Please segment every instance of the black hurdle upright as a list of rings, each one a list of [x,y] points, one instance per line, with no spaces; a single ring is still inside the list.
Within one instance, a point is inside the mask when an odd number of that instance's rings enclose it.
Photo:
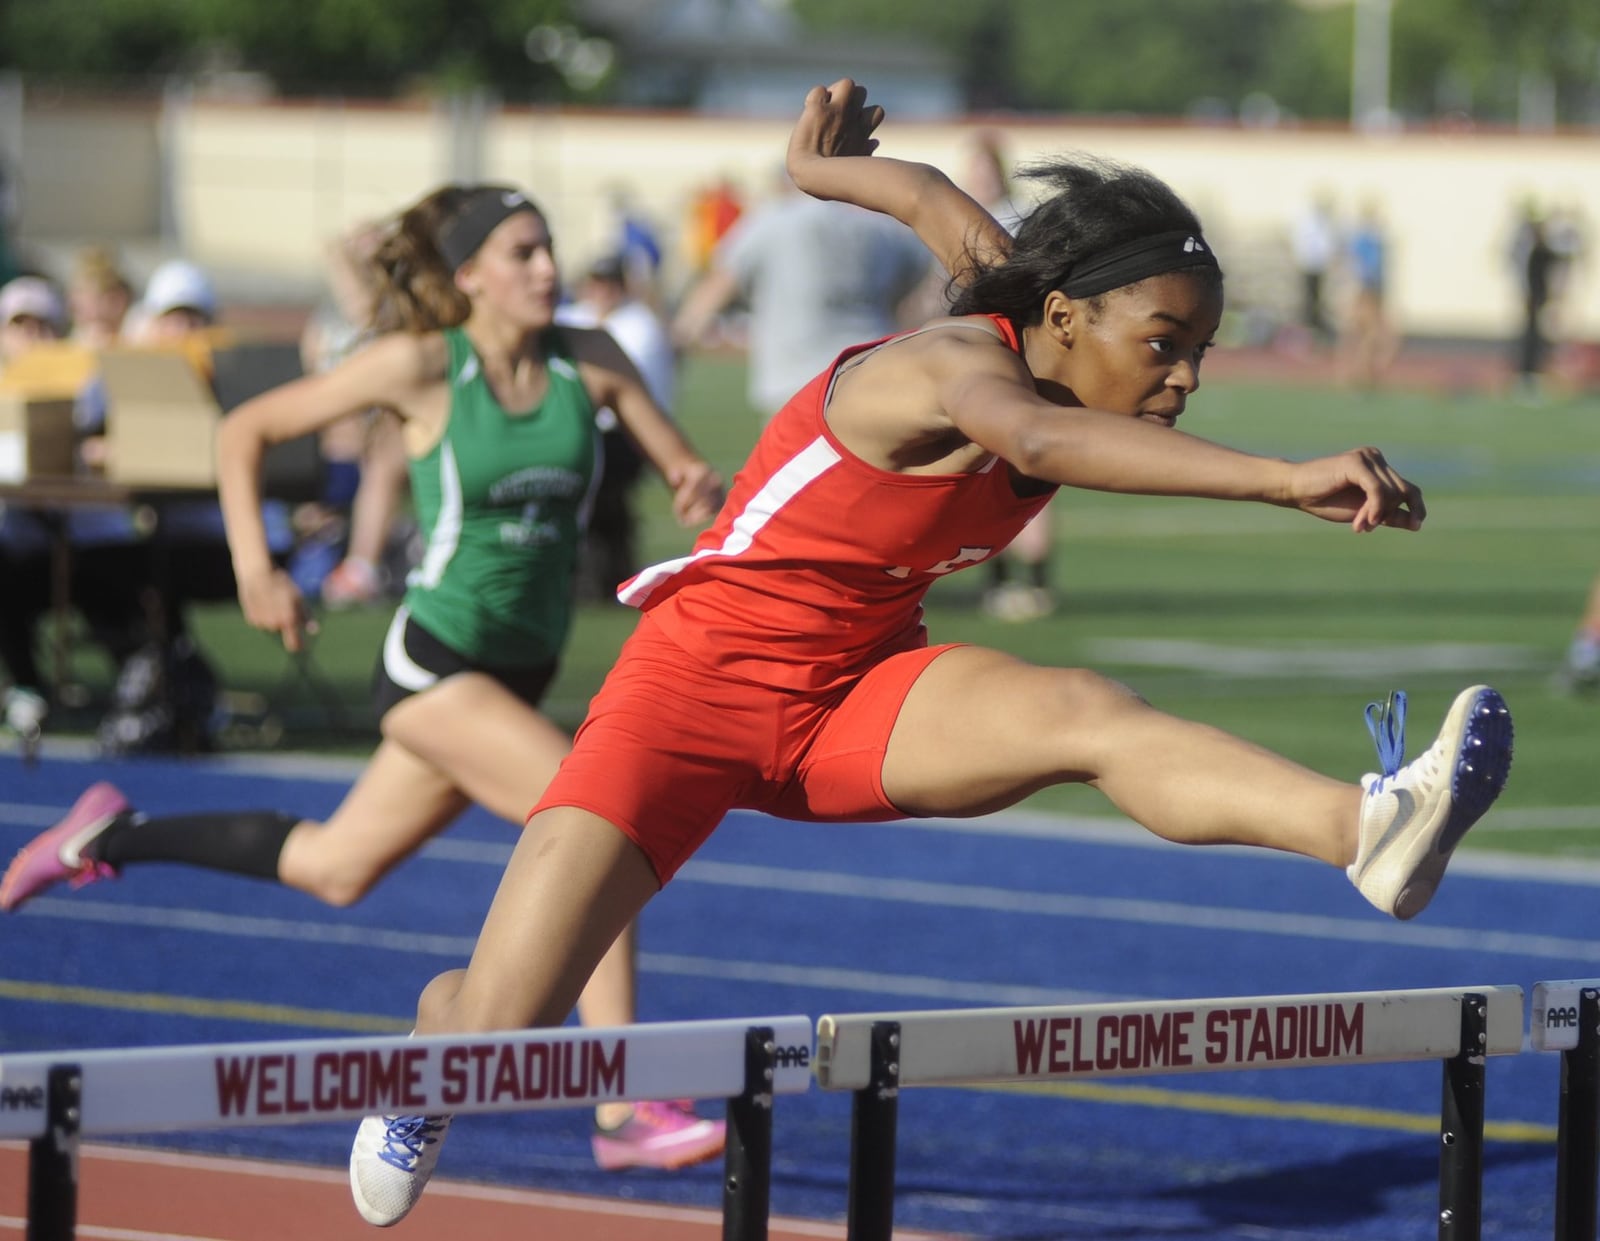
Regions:
[[[1481,993],[1465,993],[1461,1000],[1461,1037],[1459,1054],[1444,1061],[1441,1125],[1439,1241],[1478,1241],[1481,1232],[1484,1108],[1487,1049],[1487,998]]]
[[[1600,989],[1586,985],[1578,991],[1577,1046],[1561,1052],[1556,1184],[1555,1241],[1594,1241],[1597,1231],[1597,1187],[1600,1183]]]
[[[773,1104],[776,1063],[775,1030],[771,1027],[752,1027],[746,1032],[744,1091],[728,1101],[724,1170],[723,1241],[767,1241],[770,1209]]]
[[[853,1093],[851,1139],[851,1166],[847,1211],[847,1241],[892,1241],[894,1205],[901,1032],[900,1022],[878,1021],[871,1026],[869,1084]]]
[[[78,1154],[80,1141],[82,1077],[79,1065],[63,1064],[49,1069],[46,1091],[47,1132],[30,1141],[27,1206],[26,1241],[73,1241],[75,1235],[78,1188]]]

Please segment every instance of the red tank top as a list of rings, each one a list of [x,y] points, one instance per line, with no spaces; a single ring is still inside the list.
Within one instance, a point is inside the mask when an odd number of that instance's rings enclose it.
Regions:
[[[979,472],[933,476],[895,474],[870,465],[844,448],[828,427],[823,413],[832,378],[843,360],[883,342],[872,342],[845,351],[835,363],[794,396],[772,419],[737,477],[716,522],[699,537],[689,555],[648,567],[618,588],[619,601],[646,610],[672,640],[707,664],[759,684],[804,691],[825,690],[853,679],[889,654],[927,644],[921,600],[941,575],[987,560],[1008,545],[1054,493],[1017,497],[1006,464],[995,457]],[[1016,332],[1003,317],[989,315],[1012,350],[1020,350]]]

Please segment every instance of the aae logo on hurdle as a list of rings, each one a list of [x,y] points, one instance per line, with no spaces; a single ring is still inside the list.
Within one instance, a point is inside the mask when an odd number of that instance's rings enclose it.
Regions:
[[[0,1112],[21,1110],[26,1111],[43,1110],[46,1105],[45,1089],[41,1086],[31,1087],[0,1087]]]
[[[818,1083],[829,1089],[860,1089],[868,1083],[872,1023],[891,1020],[900,1027],[899,1081],[906,1085],[1191,1072],[1452,1057],[1460,1052],[1462,990],[1441,989],[1029,1008],[828,1016],[819,1019],[816,1064]],[[1490,1054],[1506,1054],[1520,1049],[1522,1016],[1520,988],[1483,988],[1489,1005]]]
[[[1592,993],[1600,988],[1600,980],[1538,981],[1532,991],[1529,1042],[1534,1049],[1544,1051],[1568,1051],[1578,1047],[1581,998],[1586,991]]]
[[[809,1088],[812,1025],[804,1015],[773,1018],[643,1024],[612,1029],[529,1030],[472,1036],[323,1040],[0,1055],[0,1138],[38,1137],[44,1131],[46,1086],[50,1068],[69,1062],[82,1071],[82,1132],[125,1134],[219,1127],[234,1123],[287,1123],[388,1113],[472,1113],[567,1107],[605,1100],[737,1097],[746,1090],[746,1041],[752,1027],[773,1029],[775,1093],[800,1093]]]

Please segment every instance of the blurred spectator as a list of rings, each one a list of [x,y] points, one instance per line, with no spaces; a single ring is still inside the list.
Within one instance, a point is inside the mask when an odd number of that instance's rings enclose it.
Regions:
[[[119,341],[133,301],[132,285],[123,273],[113,253],[105,247],[91,245],[79,251],[75,257],[68,285],[68,294],[72,323],[71,339],[89,349],[102,349]]]
[[[602,435],[601,471],[580,556],[579,597],[615,601],[615,587],[638,571],[637,522],[631,495],[644,473],[644,458],[610,409],[601,409],[596,416]],[[674,408],[676,381],[676,358],[665,326],[653,310],[629,292],[624,259],[618,254],[601,258],[589,268],[579,286],[575,302],[558,310],[557,322],[605,329],[636,367],[653,400],[666,413]]]
[[[1300,286],[1300,324],[1310,344],[1326,346],[1333,344],[1336,334],[1326,308],[1327,280],[1339,257],[1339,232],[1331,197],[1326,191],[1319,191],[1295,218],[1290,235],[1291,250]]]
[[[1549,300],[1545,310],[1545,329],[1555,352],[1551,369],[1576,391],[1600,391],[1600,342],[1585,339],[1572,320],[1572,291],[1579,270],[1586,262],[1589,252],[1587,217],[1581,203],[1574,198],[1553,205],[1547,220],[1547,238],[1559,258],[1553,270]]]
[[[629,293],[636,298],[650,305],[658,304],[660,296],[659,278],[663,259],[663,251],[655,225],[637,205],[631,192],[621,185],[611,187],[608,196],[609,207],[614,219],[614,250],[622,256]]]
[[[13,682],[5,697],[6,722],[22,735],[37,737],[51,689],[38,661],[39,628],[53,601],[52,543],[63,523],[72,551],[68,598],[87,624],[92,639],[104,649],[118,669],[139,645],[143,614],[139,588],[143,575],[130,568],[142,562],[132,546],[139,538],[131,512],[121,507],[74,508],[64,515],[11,504],[0,505],[0,579],[5,586],[0,615],[0,659]],[[0,290],[0,355],[13,362],[37,344],[62,339],[65,326],[65,303],[50,281],[23,276]]]
[[[122,660],[111,708],[96,732],[101,749],[109,753],[209,749],[218,680],[188,630],[187,609],[194,602],[232,600],[236,592],[220,509],[215,499],[168,499],[159,502],[153,537],[126,510],[74,511],[71,516],[75,558],[101,567],[93,586],[115,598],[141,600],[143,622],[136,631],[137,646]],[[175,259],[156,268],[129,318],[128,341],[135,345],[179,349],[209,379],[210,339],[219,317],[219,300],[209,274],[190,262]],[[95,383],[79,401],[79,430],[98,436],[108,416],[114,417],[103,383]],[[265,514],[275,554],[286,555],[290,545],[288,517],[282,503],[268,502]]]
[[[716,247],[743,214],[743,204],[737,189],[727,177],[719,177],[696,192],[691,201],[686,242],[687,258],[692,276],[697,278],[707,271]]]
[[[1054,528],[1051,504],[1040,510],[1005,550],[988,561],[988,582],[980,603],[983,613],[1002,621],[1023,622],[1041,618],[1054,610],[1056,602],[1050,579]],[[1014,235],[1024,216],[1013,197],[1010,177],[1000,135],[988,130],[977,133],[971,141],[960,186],[985,208],[1001,226]]]
[[[1592,693],[1600,688],[1600,575],[1592,581],[1584,609],[1569,644],[1563,664],[1554,679],[1553,687],[1557,692],[1574,693]]]
[[[1398,353],[1399,340],[1390,322],[1388,307],[1389,244],[1379,204],[1369,200],[1362,208],[1344,248],[1343,256],[1351,280],[1352,288],[1341,345],[1341,367],[1345,380],[1367,389],[1379,387]]]
[[[320,438],[328,469],[326,492],[320,504],[302,506],[295,516],[300,540],[290,570],[305,597],[319,598],[332,609],[382,602],[404,575],[403,565],[390,572],[388,551],[408,483],[406,455],[396,419],[385,411],[373,410],[328,427]],[[301,338],[302,363],[307,374],[329,370],[372,338],[378,286],[373,257],[386,234],[382,225],[369,221],[360,223],[327,247],[327,296],[309,317]]]
[[[334,239],[325,248],[325,294],[308,317],[300,339],[302,361],[306,374],[330,370],[372,336],[372,321],[379,292],[373,258],[385,235],[381,224],[365,220]]]
[[[558,320],[578,326],[602,327],[614,338],[637,369],[653,399],[665,412],[674,408],[676,389],[676,357],[665,325],[655,311],[631,294],[628,287],[624,260],[619,253],[600,258],[588,268],[577,289],[574,301],[560,309]]]
[[[3,699],[4,717],[9,727],[35,741],[44,712],[45,680],[37,660],[37,629],[50,601],[50,532],[40,515],[12,504],[0,504],[0,580],[4,587],[0,610],[0,660],[10,680]],[[53,285],[42,277],[17,277],[0,288],[0,371],[40,343],[61,338],[65,325],[65,304]]]
[[[798,192],[783,173],[779,195],[745,214],[717,247],[710,270],[688,291],[671,325],[674,342],[685,349],[705,342],[719,316],[741,296],[748,306],[749,400],[765,420],[849,346],[891,335],[902,326],[897,311],[928,273],[932,260],[911,231],[887,217],[844,203],[820,201]]]
[[[130,318],[128,334],[130,340],[138,344],[181,344],[215,324],[218,316],[218,301],[213,282],[201,268],[185,260],[172,260],[159,265],[149,278],[142,297]]]
[[[1552,340],[1560,340],[1563,328],[1561,318],[1568,296],[1573,273],[1586,256],[1587,248],[1586,228],[1581,207],[1575,202],[1566,202],[1550,210],[1546,223],[1546,237],[1558,259],[1552,271],[1552,280],[1547,308],[1547,330]]]
[[[1537,202],[1530,199],[1523,203],[1513,231],[1508,258],[1519,290],[1521,317],[1514,352],[1514,365],[1519,392],[1526,397],[1537,398],[1541,393],[1550,344],[1546,329],[1545,312],[1553,292],[1562,258],[1549,239],[1545,217]]]
[[[38,663],[37,638],[39,621],[50,606],[51,566],[49,533],[35,513],[0,503],[0,579],[4,584],[4,603],[0,607],[0,665],[10,682],[0,689],[0,720],[22,738],[29,752],[37,744],[48,707],[45,677]]]
[[[0,369],[38,343],[62,339],[66,329],[66,308],[61,294],[49,280],[36,276],[19,276],[0,287]]]
[[[1549,340],[1557,340],[1562,327],[1561,316],[1574,268],[1583,258],[1587,245],[1582,216],[1577,205],[1567,204],[1550,213],[1545,222],[1544,236],[1553,256],[1549,271],[1544,329]],[[1556,677],[1555,686],[1559,691],[1591,693],[1600,688],[1600,575],[1592,581],[1585,605],[1569,645],[1563,665]]]
[[[1013,199],[1011,181],[1001,136],[996,132],[984,130],[974,135],[970,142],[966,160],[966,170],[961,182],[962,188],[984,207],[997,222],[1010,233],[1015,234],[1024,214]]]

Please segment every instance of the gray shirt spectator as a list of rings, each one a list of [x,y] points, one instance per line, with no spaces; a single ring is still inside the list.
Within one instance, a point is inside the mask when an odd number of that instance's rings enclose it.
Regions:
[[[912,232],[897,222],[856,207],[790,192],[751,211],[736,224],[714,253],[712,270],[686,297],[673,329],[680,344],[698,342],[717,314],[741,293],[749,305],[749,399],[768,418],[847,347],[898,331],[897,307],[920,285],[932,261]]]

